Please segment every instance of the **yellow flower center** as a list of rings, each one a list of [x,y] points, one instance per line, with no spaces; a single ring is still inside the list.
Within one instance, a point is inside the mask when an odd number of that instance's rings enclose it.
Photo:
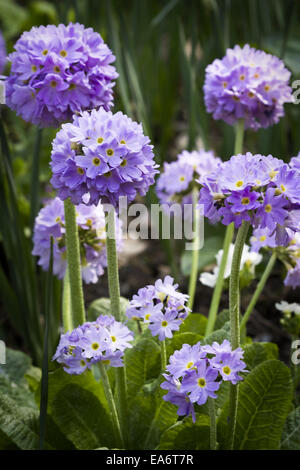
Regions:
[[[270,91],[270,86],[269,85],[265,85],[264,88],[264,89],[266,92]]]
[[[186,367],[188,369],[190,369],[193,365],[194,363],[193,362],[189,362]]]
[[[104,360],[101,362],[105,365],[110,365],[110,360],[108,359]]]
[[[100,164],[100,159],[97,157],[96,156],[93,160],[93,164],[96,166],[99,166]]]
[[[61,57],[66,57],[67,55],[67,51],[65,50],[61,50],[60,53]]]
[[[274,178],[278,172],[279,171],[273,170],[269,173],[270,178]]]
[[[54,88],[57,86],[57,82],[54,80],[53,79],[50,83],[50,85],[53,89]]]
[[[104,139],[101,137],[100,136],[97,140],[97,143],[101,144],[102,143]]]
[[[76,88],[76,84],[75,83],[71,83],[69,86],[69,90],[72,90]]]
[[[203,378],[199,378],[198,381],[198,386],[202,388],[205,387],[206,383],[206,380]]]
[[[223,88],[226,88],[228,84],[227,82],[223,82],[222,86],[223,84]]]
[[[248,97],[250,98],[254,98],[255,94],[254,96],[254,93],[250,91],[249,93],[248,91]]]
[[[161,324],[164,328],[165,327],[169,324],[168,323],[165,319],[164,322],[163,320]]]
[[[57,224],[59,222],[61,221],[61,217],[59,215],[58,218],[57,216],[55,220]]]
[[[125,167],[127,165],[127,161],[128,160],[124,159],[121,164],[121,167]]]
[[[270,213],[272,209],[272,206],[270,204],[266,204],[265,208],[265,212]]]
[[[80,364],[83,368],[86,364],[84,360],[82,359],[81,358]]]
[[[239,180],[238,182],[237,180],[236,187],[240,187],[243,186],[244,182],[241,180]]]
[[[32,65],[31,70],[33,71],[31,72],[36,72],[37,70],[37,66],[36,65]]]
[[[282,184],[280,186],[281,191],[284,192],[286,191],[286,187]]]
[[[247,197],[243,197],[242,200],[242,204],[244,205],[248,205],[250,201],[251,200]]]
[[[224,368],[223,366],[223,370],[222,368],[224,374],[226,375],[230,375],[231,371],[230,367],[229,366],[225,366]]]
[[[116,340],[117,340],[115,336],[111,336],[111,338],[112,342],[116,342]]]
[[[122,145],[126,144],[126,142],[123,138],[120,142],[120,144],[124,144]]]
[[[48,54],[48,50],[46,48],[42,53],[42,55],[46,56]]]
[[[261,237],[260,235],[260,241],[262,242],[266,240],[266,235],[262,235]]]
[[[185,176],[181,176],[180,179],[181,182],[185,181]]]
[[[60,71],[60,67],[58,66],[54,66],[53,70],[55,70],[53,71],[59,73]]]
[[[259,73],[255,73],[254,75],[254,79],[255,77],[256,79],[260,77]]]
[[[84,173],[84,169],[83,169],[80,167],[77,168],[77,173],[81,175],[85,174]]]
[[[110,148],[106,150],[106,154],[110,157],[114,155],[114,150]]]
[[[94,342],[94,344],[93,342],[91,346],[93,350],[95,350],[99,349],[99,343]]]
[[[149,320],[150,318],[150,314],[146,314],[145,316],[145,320]]]
[[[240,78],[241,81],[244,81],[246,77],[245,76],[244,74],[241,74],[239,78]]]

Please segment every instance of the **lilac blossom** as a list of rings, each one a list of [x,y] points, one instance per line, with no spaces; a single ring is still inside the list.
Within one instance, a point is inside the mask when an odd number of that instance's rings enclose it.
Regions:
[[[150,285],[140,289],[137,294],[135,294],[130,302],[126,312],[128,318],[134,320],[141,321],[148,326],[153,336],[157,336],[162,341],[173,336],[173,331],[178,331],[182,322],[186,317],[189,311],[187,304],[189,296],[178,291],[178,284],[174,284],[174,278],[167,276],[162,280],[160,279],[156,281],[154,286]]]
[[[52,143],[51,166],[53,175],[51,181],[54,188],[58,190],[58,196],[64,200],[69,196],[74,204],[84,203],[88,205],[97,204],[101,199],[101,203],[109,203],[116,207],[121,196],[127,197],[130,202],[138,195],[145,195],[149,187],[154,181],[154,177],[157,172],[152,149],[149,138],[144,135],[142,127],[121,112],[114,114],[101,108],[90,112],[85,111],[79,115],[74,115],[72,123],[64,124]]]
[[[200,342],[192,346],[184,344],[181,349],[176,351],[171,355],[166,369],[168,373],[162,374],[165,380],[160,387],[169,392],[164,396],[164,400],[169,401],[178,407],[178,416],[191,415],[195,423],[195,415],[194,404],[201,405],[205,404],[208,398],[217,398],[217,393],[223,381],[228,381],[234,384],[238,383],[243,378],[238,374],[247,372],[246,365],[243,361],[243,352],[241,348],[232,350],[229,340],[224,340],[222,344],[215,342],[211,345],[201,345]]]
[[[6,103],[25,120],[42,127],[57,127],[63,122],[70,120],[73,114],[79,111],[99,107],[109,110],[113,103],[112,89],[118,76],[115,67],[111,64],[115,61],[115,57],[100,35],[91,28],[86,28],[78,23],[71,23],[66,26],[62,24],[34,27],[28,32],[24,32],[14,46],[15,50],[7,57],[11,63],[10,74],[6,81]]]
[[[99,316],[95,322],[87,322],[81,325],[74,330],[66,333],[61,336],[56,352],[52,359],[63,365],[64,369],[67,373],[77,375],[83,373],[86,369],[90,369],[92,365],[102,361],[106,366],[117,367],[122,367],[123,363],[122,359],[124,355],[125,349],[133,347],[130,343],[133,339],[133,333],[123,324],[115,320],[113,316]]]
[[[265,128],[277,123],[284,114],[284,104],[294,102],[292,88],[288,85],[291,74],[285,67],[283,62],[275,56],[253,48],[246,44],[243,48],[237,45],[232,49],[227,49],[226,54],[221,60],[217,59],[207,66],[204,87],[204,98],[207,111],[217,120],[221,119],[231,125],[235,124],[240,119],[244,119],[245,127],[257,130],[261,127]]]

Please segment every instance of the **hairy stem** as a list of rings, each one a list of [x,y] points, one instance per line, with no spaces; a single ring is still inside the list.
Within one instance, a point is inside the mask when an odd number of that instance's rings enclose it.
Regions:
[[[192,195],[193,201],[193,209],[194,231],[194,235],[192,255],[192,262],[190,278],[189,283],[189,289],[188,294],[189,292],[188,308],[193,309],[194,300],[198,278],[199,247],[200,243],[199,234],[199,226],[198,201],[199,193],[198,189],[194,186]]]
[[[229,300],[230,322],[231,346],[233,350],[240,346],[240,330],[239,326],[240,304],[239,282],[241,258],[248,231],[250,226],[249,222],[243,221],[241,226],[238,231],[236,239],[232,262],[229,289]],[[230,388],[229,413],[229,431],[228,448],[232,449],[234,445],[234,441],[236,425],[236,420],[238,400],[238,385],[231,385]]]
[[[76,221],[76,210],[69,197],[64,203],[66,238],[67,258],[69,274],[71,305],[71,315],[73,327],[76,327],[85,322],[85,318],[84,301],[82,284],[81,273],[80,246],[78,232],[78,227]]]
[[[217,431],[216,422],[215,405],[214,398],[209,397],[208,400],[209,411],[210,419],[210,449],[212,450],[216,450],[217,448]]]

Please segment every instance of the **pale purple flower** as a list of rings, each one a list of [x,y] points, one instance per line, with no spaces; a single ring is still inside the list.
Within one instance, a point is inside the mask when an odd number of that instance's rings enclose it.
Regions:
[[[206,359],[202,359],[199,363],[196,370],[192,371],[182,379],[181,390],[189,395],[189,399],[190,399],[192,403],[197,403],[198,405],[202,405],[206,403],[208,397],[217,398],[217,395],[214,393],[220,388],[220,382],[217,382],[216,380],[218,376],[218,371],[214,368],[209,365]]]
[[[207,111],[212,114],[215,120],[221,119],[231,125],[235,124],[240,119],[244,119],[246,128],[252,128],[256,130],[262,127],[267,127],[277,123],[284,114],[284,103],[295,102],[292,93],[292,88],[288,85],[291,74],[285,67],[283,62],[275,56],[253,48],[246,44],[243,48],[237,45],[232,49],[227,49],[226,54],[222,59],[215,59],[211,65],[207,65],[204,88],[204,98]]]
[[[52,126],[57,127],[63,122],[71,119],[74,113],[82,110],[100,107],[109,110],[113,103],[112,89],[118,76],[115,67],[111,65],[116,59],[99,34],[91,28],[86,28],[79,23],[66,25],[62,24],[34,27],[28,32],[24,32],[14,46],[15,51],[8,56],[11,66],[11,72],[6,82],[7,104],[26,120],[42,127]]]

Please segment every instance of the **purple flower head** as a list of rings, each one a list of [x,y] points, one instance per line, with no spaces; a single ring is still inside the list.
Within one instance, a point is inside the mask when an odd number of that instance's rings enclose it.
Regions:
[[[234,222],[236,227],[240,226],[243,220],[250,222],[254,228],[268,228],[270,232],[276,231],[276,242],[287,238],[286,230],[296,223],[291,217],[292,211],[298,210],[300,206],[297,201],[299,190],[299,179],[297,173],[289,168],[283,161],[271,156],[253,155],[249,152],[244,155],[234,155],[227,161],[219,165],[218,171],[210,174],[208,178],[204,178],[200,194],[199,203],[204,205],[204,213],[213,222],[221,220],[224,225]]]
[[[182,322],[186,317],[189,311],[187,305],[188,295],[178,292],[178,284],[174,284],[174,278],[167,276],[162,280],[160,279],[156,281],[154,286],[150,285],[139,290],[138,294],[134,295],[127,309],[126,314],[129,319],[143,320],[143,324],[148,324],[151,332],[153,336],[158,336],[160,340],[174,336],[172,332],[178,330]]]
[[[100,107],[109,110],[113,103],[112,89],[118,76],[113,65],[115,57],[103,40],[99,33],[94,32],[92,28],[86,28],[82,25],[70,23],[66,26],[62,24],[34,27],[28,32],[24,32],[15,45],[15,51],[8,56],[11,63],[11,72],[6,82],[7,98],[7,104],[26,120],[42,127],[52,126],[57,127],[63,122],[71,119],[74,113],[82,110]]]
[[[210,365],[214,368],[218,370],[224,381],[229,381],[235,385],[239,381],[243,379],[238,374],[241,372],[249,372],[245,369],[246,365],[243,361],[239,360],[242,357],[243,353],[239,347],[236,351],[232,351],[220,353],[210,360]]]
[[[133,339],[133,333],[124,325],[117,321],[111,316],[99,316],[95,322],[87,322],[71,332],[62,335],[56,352],[52,359],[60,363],[64,364],[64,370],[71,374],[78,374],[82,373],[93,364],[102,361],[106,366],[117,367],[122,367],[123,363],[122,358],[126,349],[132,347],[130,343]]]
[[[99,202],[98,206],[90,206],[88,207],[83,204],[76,206],[77,220],[79,233],[81,260],[81,266],[82,276],[85,283],[96,283],[98,279],[104,272],[105,267],[107,266],[106,245],[105,218],[103,208]],[[53,239],[53,273],[60,279],[64,278],[67,263],[66,254],[65,228],[64,209],[63,203],[59,198],[55,198],[40,210],[35,222],[33,239],[34,247],[32,253],[35,256],[39,257],[38,263],[46,272],[49,268],[50,248],[50,244],[51,236]],[[122,238],[121,225],[119,220],[116,216],[117,236],[117,248],[120,252],[122,245]]]
[[[51,181],[53,187],[57,189],[59,197],[64,200],[69,196],[74,204],[83,203],[87,205],[98,204],[99,200],[110,203],[116,208],[120,196],[126,196],[130,202],[135,198],[137,194],[145,195],[149,187],[154,181],[154,177],[157,172],[152,149],[149,138],[145,136],[141,125],[133,121],[121,112],[114,114],[101,108],[90,112],[85,111],[78,116],[74,115],[72,123],[64,124],[52,143],[51,166],[53,175]]]
[[[214,156],[213,152],[209,151],[207,152],[203,150],[189,152],[185,150],[177,156],[179,157],[176,161],[164,164],[164,170],[159,177],[157,181],[156,190],[161,203],[170,205],[179,201],[182,205],[187,204],[191,204],[192,200],[191,192],[194,184],[216,169],[221,161],[220,158]]]
[[[288,84],[291,74],[284,66],[283,62],[276,57],[259,50],[252,48],[247,44],[242,48],[237,45],[232,49],[227,49],[226,54],[221,60],[217,59],[207,66],[204,88],[204,97],[207,110],[216,120],[221,119],[231,125],[235,124],[240,119],[244,119],[246,128],[252,128],[256,130],[262,127],[267,127],[277,123],[284,114],[284,104],[294,101],[291,88]]]

